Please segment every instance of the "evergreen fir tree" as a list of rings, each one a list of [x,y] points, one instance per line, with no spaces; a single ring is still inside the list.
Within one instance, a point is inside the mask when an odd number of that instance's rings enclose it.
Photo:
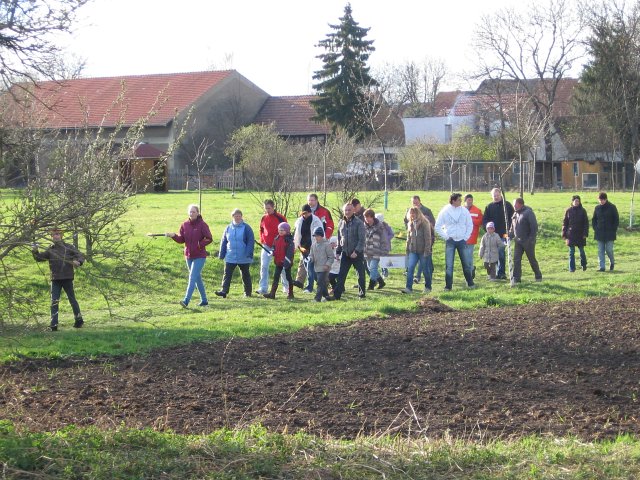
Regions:
[[[319,81],[312,86],[319,95],[311,102],[317,114],[312,118],[317,121],[326,121],[331,124],[334,132],[340,127],[350,135],[360,139],[371,132],[367,123],[359,120],[359,112],[367,111],[360,106],[369,100],[368,92],[370,87],[377,85],[376,81],[371,77],[366,63],[371,52],[375,50],[372,40],[364,40],[370,28],[363,28],[353,19],[351,5],[347,4],[339,25],[329,25],[334,32],[327,34],[325,39],[320,41],[317,46],[324,48],[325,52],[317,57],[323,61],[323,68],[313,74],[313,79]]]

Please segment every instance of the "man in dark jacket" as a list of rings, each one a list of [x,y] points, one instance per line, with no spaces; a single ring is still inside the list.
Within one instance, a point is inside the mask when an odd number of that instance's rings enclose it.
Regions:
[[[535,276],[535,280],[538,282],[542,281],[542,275],[535,254],[535,247],[538,228],[536,217],[532,209],[525,206],[523,198],[517,198],[514,202],[514,206],[515,212],[512,219],[510,233],[510,238],[514,239],[514,249],[513,270],[512,285],[521,281],[521,275],[522,269],[521,264],[523,253],[525,253]]]
[[[341,254],[340,265],[340,269],[337,280],[337,284],[334,290],[334,296],[336,300],[340,299],[344,290],[345,281],[349,270],[352,266],[356,269],[358,277],[359,297],[364,299],[365,295],[365,274],[364,253],[366,236],[364,223],[360,219],[355,216],[354,207],[350,202],[343,206],[344,217],[339,221],[338,232],[338,247],[337,252]]]
[[[508,230],[510,230],[511,222],[514,212],[513,206],[507,201],[503,199],[500,188],[493,188],[491,191],[493,202],[487,205],[484,211],[482,222],[485,232],[487,223],[493,222],[495,227],[495,231],[505,242]],[[506,279],[505,266],[505,249],[500,249],[499,254],[497,278],[504,280]]]
[[[609,270],[614,270],[614,242],[616,239],[617,231],[619,224],[619,216],[618,211],[615,205],[608,201],[607,193],[601,192],[598,197],[600,204],[595,207],[592,219],[592,225],[594,232],[594,237],[598,244],[599,272],[605,271],[605,252],[609,260]]]
[[[51,318],[50,329],[57,332],[58,324],[58,319],[59,303],[62,289],[66,292],[68,299],[73,311],[75,320],[74,328],[81,328],[84,322],[81,313],[80,308],[75,296],[73,281],[74,279],[74,268],[78,267],[84,263],[84,256],[73,246],[62,241],[62,230],[56,228],[51,230],[53,244],[45,251],[39,253],[37,245],[34,245],[32,251],[33,256],[36,261],[48,261],[51,275]]]

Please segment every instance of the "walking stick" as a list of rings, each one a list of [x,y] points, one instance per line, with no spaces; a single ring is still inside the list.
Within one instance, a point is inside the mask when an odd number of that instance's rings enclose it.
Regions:
[[[269,249],[265,247],[259,242],[256,240],[253,241],[258,245],[270,255],[270,256],[273,255],[273,252]]]

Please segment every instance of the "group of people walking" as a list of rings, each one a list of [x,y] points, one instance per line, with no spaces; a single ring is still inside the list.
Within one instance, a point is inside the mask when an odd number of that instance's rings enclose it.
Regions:
[[[358,298],[365,298],[367,290],[380,289],[386,285],[379,263],[381,258],[389,254],[394,233],[381,214],[364,208],[356,198],[343,206],[337,228],[328,209],[320,205],[316,194],[310,194],[301,209],[292,229],[285,216],[277,212],[273,200],[266,200],[259,228],[259,240],[255,239],[253,229],[245,222],[239,209],[233,210],[231,223],[224,229],[217,257],[225,261],[222,285],[215,295],[224,298],[228,295],[232,277],[236,267],[240,270],[245,296],[255,294],[274,300],[280,284],[288,299],[294,299],[294,286],[306,293],[315,293],[315,301],[340,300],[345,291],[345,281],[352,267],[357,273]],[[414,291],[415,284],[424,281],[424,294],[432,290],[433,267],[432,250],[436,237],[440,237],[445,243],[445,291],[452,291],[456,251],[461,263],[463,275],[468,288],[475,288],[476,268],[474,264],[475,246],[479,243],[479,254],[489,281],[507,280],[505,248],[510,240],[513,244],[513,266],[510,277],[511,285],[520,284],[522,276],[522,258],[526,255],[536,281],[543,281],[535,250],[538,231],[536,213],[519,197],[512,204],[504,199],[499,188],[491,190],[492,200],[482,212],[475,204],[473,195],[451,194],[447,205],[435,217],[430,209],[422,204],[419,196],[412,196],[412,206],[407,210],[404,220],[406,231],[406,282],[402,292],[408,294]],[[200,306],[209,305],[201,273],[207,256],[206,246],[212,242],[211,232],[201,216],[197,205],[189,205],[189,218],[181,225],[179,233],[167,233],[175,242],[183,244],[189,276],[186,292],[180,304],[187,308],[196,289],[200,294]],[[579,250],[580,268],[587,270],[587,258],[584,250],[589,230],[589,219],[578,195],[574,195],[563,219],[562,236],[569,248],[569,271],[576,271],[575,249]],[[614,269],[613,245],[619,222],[617,209],[602,191],[591,222],[598,245],[599,271],[605,271],[605,254],[609,260],[609,271]],[[253,293],[249,266],[253,263],[255,243],[260,247],[260,277],[258,289]],[[269,283],[269,269],[272,261],[276,264],[273,278]],[[480,228],[486,231],[480,239]]]
[[[273,200],[266,200],[259,228],[259,240],[255,239],[251,226],[244,222],[242,210],[236,209],[231,212],[232,220],[223,232],[217,257],[225,261],[221,288],[214,294],[226,299],[236,267],[240,270],[245,296],[252,296],[252,280],[250,271],[256,243],[261,247],[259,288],[254,293],[274,300],[280,283],[288,299],[294,299],[294,286],[308,293],[315,293],[315,301],[340,300],[345,291],[345,283],[350,269],[354,268],[358,278],[358,297],[365,298],[367,290],[380,289],[386,286],[379,260],[390,253],[394,233],[381,214],[364,208],[357,198],[343,205],[337,228],[328,209],[320,204],[316,194],[309,194],[292,229],[285,216],[277,212]],[[507,280],[505,245],[513,241],[513,266],[510,279],[513,286],[522,280],[522,257],[526,255],[537,282],[543,279],[535,253],[538,228],[535,212],[519,197],[512,204],[503,199],[500,189],[491,190],[492,200],[482,212],[475,204],[472,194],[453,193],[436,218],[416,194],[412,199],[412,205],[405,214],[406,242],[406,281],[403,293],[413,293],[415,284],[424,279],[424,294],[432,290],[433,265],[432,254],[436,235],[445,242],[445,291],[452,290],[455,258],[457,252],[467,286],[475,289],[474,253],[481,227],[487,232],[480,238],[479,253],[490,281]],[[599,271],[611,271],[615,269],[614,248],[619,222],[618,210],[601,191],[590,222],[579,195],[574,195],[564,215],[561,235],[569,249],[568,270],[576,272],[576,247],[579,255],[581,270],[587,270],[586,243],[591,225],[597,245]],[[84,322],[74,291],[74,269],[84,264],[84,256],[76,247],[63,241],[61,229],[51,229],[52,245],[42,252],[33,244],[33,256],[36,261],[48,261],[51,274],[51,331],[58,329],[58,308],[62,289],[66,292],[75,317],[74,327],[81,328]],[[163,234],[183,246],[189,276],[187,287],[180,305],[187,308],[196,289],[199,293],[201,307],[209,304],[202,273],[213,237],[196,204],[188,206],[188,217],[177,232]],[[269,283],[270,261],[275,263],[274,276]],[[293,273],[296,251],[299,255],[295,277]]]

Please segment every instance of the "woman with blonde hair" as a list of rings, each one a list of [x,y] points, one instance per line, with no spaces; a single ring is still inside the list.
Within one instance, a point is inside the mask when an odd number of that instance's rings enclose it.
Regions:
[[[417,265],[420,264],[424,275],[425,283],[424,293],[431,293],[432,283],[433,266],[432,259],[432,228],[430,223],[418,207],[411,207],[407,213],[407,239],[406,243],[407,267],[406,287],[401,291],[404,293],[412,293],[414,271]]]

